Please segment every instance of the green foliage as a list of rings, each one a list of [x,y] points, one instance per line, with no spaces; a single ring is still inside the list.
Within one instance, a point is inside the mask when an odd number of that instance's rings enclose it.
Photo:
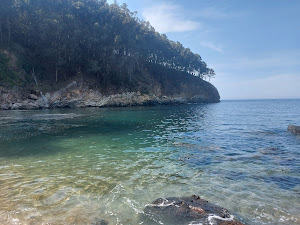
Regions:
[[[19,79],[15,72],[11,69],[9,67],[9,60],[6,56],[6,55],[0,52],[0,83],[1,85],[10,86],[16,85],[18,83]]]
[[[198,54],[194,54],[190,49],[183,47],[181,43],[170,41],[166,35],[157,33],[150,23],[138,19],[135,14],[129,11],[126,4],[120,6],[116,4],[109,5],[105,0],[4,0],[10,2],[4,7],[0,7],[0,25],[1,37],[0,42],[4,45],[10,46],[12,42],[22,46],[28,53],[29,64],[22,66],[28,74],[34,68],[39,78],[61,81],[80,73],[96,77],[101,85],[111,85],[128,90],[134,89],[140,81],[147,78],[146,64],[155,67],[158,74],[174,71],[180,71],[182,76],[196,75],[201,78],[213,76],[215,72],[208,67]]]

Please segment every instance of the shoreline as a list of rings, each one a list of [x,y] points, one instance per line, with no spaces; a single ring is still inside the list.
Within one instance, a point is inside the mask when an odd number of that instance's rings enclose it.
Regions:
[[[162,92],[155,93],[143,94],[139,91],[107,95],[103,94],[98,90],[92,89],[87,85],[79,82],[73,81],[73,82],[57,91],[50,93],[48,92],[44,94],[38,90],[27,92],[15,90],[4,91],[0,96],[0,110],[33,110],[53,108],[75,108],[98,107],[120,107],[137,106],[160,105],[172,105],[192,103],[216,103],[220,102],[218,93],[212,92],[199,91],[199,94],[194,95],[183,93],[170,95],[160,93]]]

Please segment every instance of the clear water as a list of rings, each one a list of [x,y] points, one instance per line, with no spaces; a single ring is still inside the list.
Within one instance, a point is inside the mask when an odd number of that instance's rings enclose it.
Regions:
[[[290,124],[300,124],[300,100],[262,100],[260,101],[224,101],[218,104],[201,104],[197,105],[113,108],[63,109],[35,111],[0,111],[0,224],[92,224],[104,220],[112,224],[144,224],[141,215],[145,206],[160,197],[188,196],[195,194],[226,208],[246,224],[300,224],[300,138],[288,132],[286,127]]]

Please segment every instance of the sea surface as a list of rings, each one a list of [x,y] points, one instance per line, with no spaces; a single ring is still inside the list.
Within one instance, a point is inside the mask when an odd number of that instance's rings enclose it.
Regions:
[[[147,224],[143,219],[143,208],[159,197],[175,197],[196,195],[228,209],[237,218],[247,224],[282,224],[293,225],[300,224],[300,138],[286,130],[289,124],[300,125],[300,100],[248,100],[246,101],[225,101],[215,104],[195,104],[175,106],[165,106],[110,108],[58,109],[30,111],[0,111],[0,224],[105,224],[104,220],[110,224]]]

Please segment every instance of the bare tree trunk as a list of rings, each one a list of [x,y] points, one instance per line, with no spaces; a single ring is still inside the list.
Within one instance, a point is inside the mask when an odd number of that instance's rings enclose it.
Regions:
[[[35,69],[33,67],[32,72],[32,76],[37,86],[38,86],[37,77],[36,79],[35,73]]]
[[[58,68],[56,63],[56,84],[58,81]]]

